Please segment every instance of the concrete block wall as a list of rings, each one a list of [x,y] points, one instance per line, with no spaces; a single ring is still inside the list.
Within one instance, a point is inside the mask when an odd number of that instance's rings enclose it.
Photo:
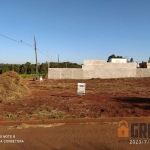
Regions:
[[[48,79],[82,79],[83,77],[83,72],[82,68],[49,68],[48,71]]]
[[[104,60],[84,60],[84,65],[94,65],[105,64],[107,62]]]
[[[132,77],[150,77],[150,69],[141,68],[141,70],[138,68],[136,68],[137,64],[135,63],[107,63],[106,61],[102,60],[85,60],[84,63],[84,65],[82,65],[82,68],[49,68],[48,78],[51,79],[82,79],[101,78],[115,78]]]
[[[136,71],[136,77],[150,77],[150,68],[137,68]]]
[[[82,66],[83,72],[83,77],[84,79],[97,78],[114,78],[131,77],[136,77],[136,63],[110,63],[110,62],[108,63],[103,60],[96,61],[92,60],[86,60],[85,62],[84,60],[84,65]]]

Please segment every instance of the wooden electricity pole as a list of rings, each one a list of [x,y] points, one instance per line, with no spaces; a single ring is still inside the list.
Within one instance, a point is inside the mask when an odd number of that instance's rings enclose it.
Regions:
[[[39,79],[38,74],[38,68],[37,57],[37,53],[36,42],[35,35],[34,38],[34,47],[35,51],[36,63],[36,79],[38,80]]]
[[[47,51],[48,55],[48,68],[50,68],[50,56],[49,51]]]
[[[58,55],[58,69],[59,67],[59,53]]]

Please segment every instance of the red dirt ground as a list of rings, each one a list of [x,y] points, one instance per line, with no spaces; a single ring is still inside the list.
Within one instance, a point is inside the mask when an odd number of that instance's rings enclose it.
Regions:
[[[38,81],[34,81],[31,79],[24,79],[22,82],[28,87],[32,94],[23,98],[11,103],[11,102],[4,104],[0,102],[0,116],[1,120],[35,120],[39,119],[60,118],[84,118],[115,117],[133,117],[150,116],[150,78],[124,78],[122,79],[101,79],[79,80],[71,80],[67,79],[63,80],[50,80],[46,79],[41,83]],[[86,94],[82,96],[77,94],[77,83],[86,83]]]
[[[148,150],[150,146],[150,142],[148,138],[143,138],[142,141],[146,140],[146,145],[144,141],[143,144],[139,144],[139,143],[137,139],[125,138],[118,138],[117,136],[117,132],[118,126],[112,123],[85,123],[81,124],[77,123],[79,124],[67,124],[50,127],[46,128],[36,127],[24,128],[20,130],[21,129],[9,129],[6,127],[0,128],[0,131],[1,135],[11,135],[16,137],[14,138],[0,138],[3,142],[0,143],[0,148],[3,150],[56,150]],[[22,140],[25,142],[23,143],[4,143],[4,140]],[[138,143],[134,144],[131,144],[130,140],[134,140],[138,142]],[[58,119],[52,119],[55,120],[60,120]],[[77,119],[72,119],[75,120]]]

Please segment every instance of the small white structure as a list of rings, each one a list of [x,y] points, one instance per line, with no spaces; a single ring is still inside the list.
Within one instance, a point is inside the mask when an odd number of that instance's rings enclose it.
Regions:
[[[40,83],[44,81],[43,80],[41,76],[40,79]]]
[[[125,58],[111,58],[109,61],[109,62],[114,63],[127,63],[127,59]]]

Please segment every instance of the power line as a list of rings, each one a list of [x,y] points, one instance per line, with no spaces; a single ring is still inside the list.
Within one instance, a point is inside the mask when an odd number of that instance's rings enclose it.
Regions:
[[[41,53],[47,57],[48,56],[41,51],[45,51],[44,50],[40,50],[38,47],[37,50],[39,50]],[[46,50],[45,52],[47,52]],[[38,44],[37,43],[37,45],[38,45]]]
[[[18,43],[30,46],[33,50],[34,48],[34,46],[25,42],[26,41],[21,40],[19,41],[11,38],[1,34],[0,35],[1,36],[8,39]],[[129,57],[138,58],[139,57],[141,58],[144,57],[142,58],[146,57],[145,58],[149,56],[127,56]],[[47,55],[45,55],[38,47],[37,50],[45,56],[47,57]],[[52,57],[56,59],[58,58]]]
[[[29,44],[22,40],[19,41],[23,42],[21,43],[27,45],[34,49],[34,46]]]
[[[37,50],[38,50],[44,55],[47,57],[47,55],[46,55],[41,51],[45,51],[38,48],[37,49]],[[57,59],[56,57],[52,56],[50,57],[54,57],[52,58]],[[45,52],[47,52],[46,50]],[[38,45],[38,44],[37,43],[37,45]]]
[[[4,37],[15,42],[26,45],[33,47],[34,46],[27,43],[25,43],[25,42],[21,40],[19,41],[11,38],[4,35],[0,34],[0,36]]]
[[[21,40],[19,41],[11,38],[4,35],[0,34],[0,36],[4,37],[15,42],[26,45],[30,46],[33,50],[34,48],[34,46],[25,42],[26,41]],[[37,48],[37,50],[41,52],[41,53],[47,57],[41,50]]]
[[[41,53],[47,57],[41,50],[37,48],[37,50],[41,52]]]
[[[21,41],[18,41],[8,37],[1,34],[0,35],[1,36],[11,40],[16,42],[21,43]],[[23,43],[22,42],[22,44],[23,44]]]

